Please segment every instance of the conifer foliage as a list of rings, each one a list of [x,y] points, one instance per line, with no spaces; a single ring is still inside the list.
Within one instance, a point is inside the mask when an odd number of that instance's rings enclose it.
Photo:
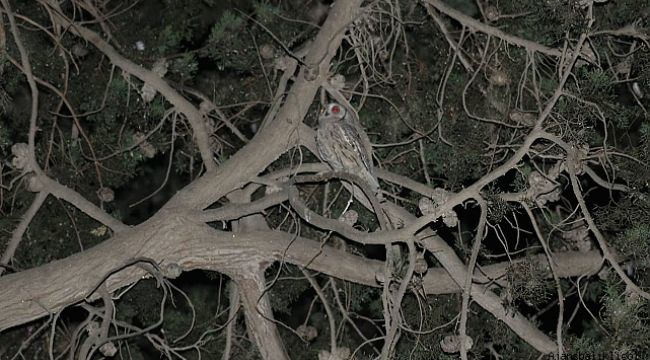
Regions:
[[[0,0],[0,359],[321,359],[527,359],[568,355],[650,358],[650,271],[650,7],[647,0],[474,0],[249,0],[245,1],[119,0]],[[361,139],[372,142],[373,170],[381,191],[358,174],[332,170],[319,157],[315,130],[325,105],[337,102]]]

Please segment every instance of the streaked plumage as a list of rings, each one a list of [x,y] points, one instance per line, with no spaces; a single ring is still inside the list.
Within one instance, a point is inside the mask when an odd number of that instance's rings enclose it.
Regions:
[[[379,184],[373,173],[372,152],[369,140],[360,125],[346,108],[337,103],[329,103],[319,117],[319,125],[317,131],[317,143],[320,156],[333,170],[348,172],[358,176],[368,183],[375,194],[379,191]]]

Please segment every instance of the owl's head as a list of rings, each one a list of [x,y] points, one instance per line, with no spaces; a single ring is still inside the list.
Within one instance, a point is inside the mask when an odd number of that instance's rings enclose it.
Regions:
[[[329,103],[325,108],[322,114],[322,117],[324,117],[336,120],[340,120],[346,117],[347,111],[345,107],[337,103]]]

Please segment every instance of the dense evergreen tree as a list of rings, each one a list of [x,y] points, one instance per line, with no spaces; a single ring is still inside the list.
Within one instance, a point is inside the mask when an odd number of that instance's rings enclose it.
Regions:
[[[240,1],[122,0],[0,1],[0,359],[116,358],[169,359],[536,359],[542,354],[613,354],[650,358],[649,301],[650,217],[650,6],[646,0],[548,0],[538,1],[446,0],[254,0]],[[314,136],[321,110],[330,102],[340,103],[365,130],[373,148],[374,173],[382,189],[377,195],[359,174],[331,170],[320,158]]]

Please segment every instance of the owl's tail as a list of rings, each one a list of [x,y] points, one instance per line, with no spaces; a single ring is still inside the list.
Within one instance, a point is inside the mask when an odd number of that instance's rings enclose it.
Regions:
[[[361,177],[370,189],[372,193],[380,202],[383,200],[383,196],[381,193],[379,184],[378,179],[368,172],[363,172]],[[360,196],[365,197],[365,193],[357,185],[353,185],[353,191],[357,194],[362,195]]]
[[[364,179],[368,184],[375,195],[379,194],[380,192],[380,186],[378,180],[375,176],[368,172],[364,174]]]

